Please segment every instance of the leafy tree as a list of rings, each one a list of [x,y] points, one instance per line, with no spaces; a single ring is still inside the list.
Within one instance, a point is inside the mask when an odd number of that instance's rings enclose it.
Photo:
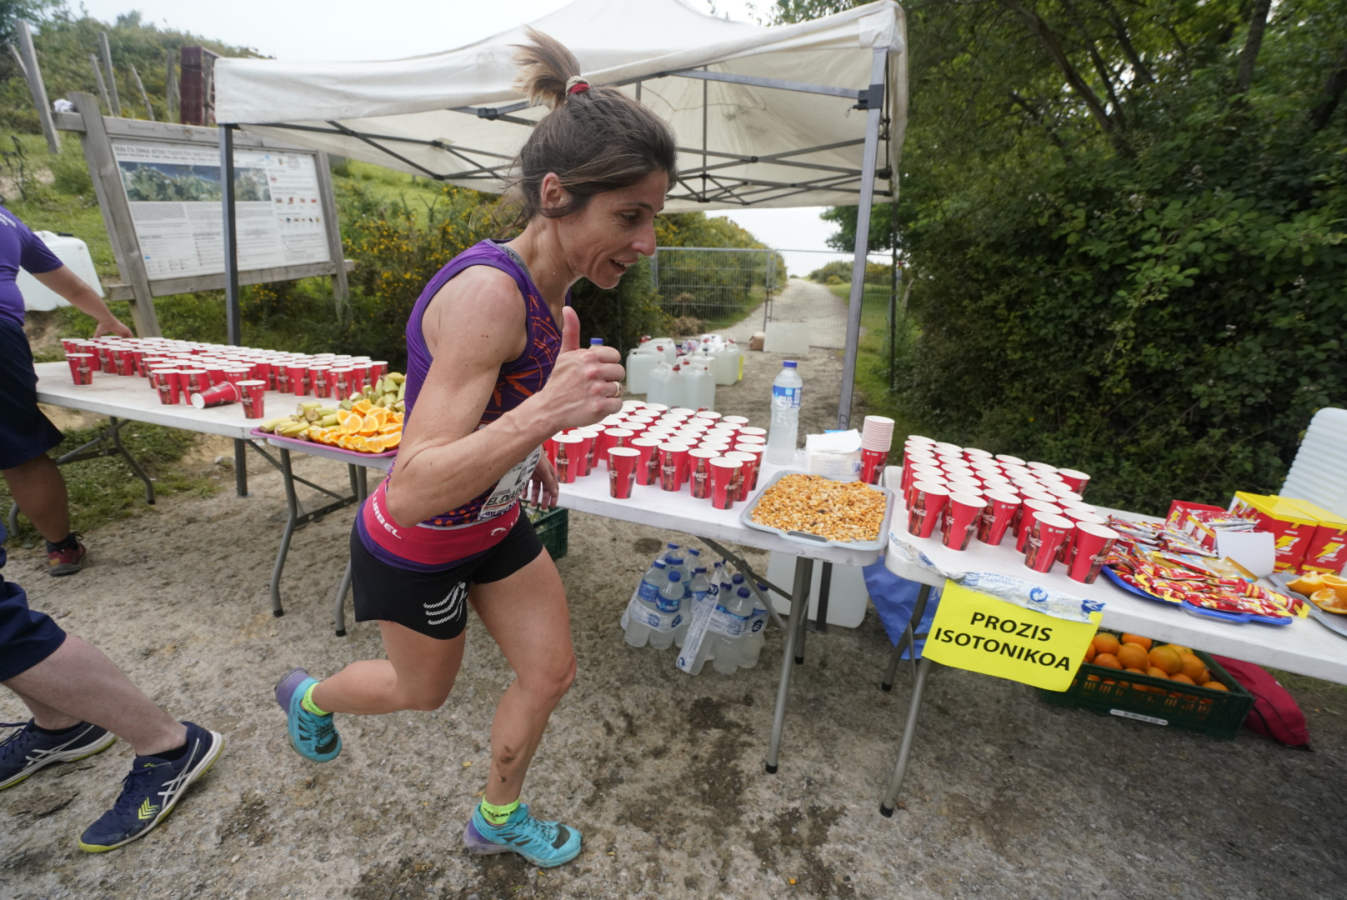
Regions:
[[[1223,503],[1234,489],[1274,492],[1314,410],[1347,400],[1347,367],[1341,366],[1341,324],[1347,313],[1347,122],[1340,104],[1347,85],[1347,7],[1332,0],[1202,0],[1095,0],[996,0],[977,4],[930,0],[906,5],[911,45],[911,115],[904,152],[897,238],[910,265],[911,309],[921,333],[889,402],[930,434],[1093,470],[1092,495],[1102,503],[1162,512],[1172,497]],[[835,6],[791,1],[777,8]]]

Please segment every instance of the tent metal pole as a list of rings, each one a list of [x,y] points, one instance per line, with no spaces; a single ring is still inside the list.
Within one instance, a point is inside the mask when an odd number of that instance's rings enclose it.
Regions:
[[[867,113],[867,125],[862,167],[862,185],[858,208],[852,277],[847,324],[846,351],[838,413],[838,429],[848,429],[854,388],[864,281],[867,259],[869,223],[873,197],[881,117],[884,105],[884,77],[887,54],[886,48],[875,48],[873,57],[870,82],[872,86],[880,86],[877,96],[873,94]]]
[[[220,125],[220,163],[223,194],[223,230],[227,324],[227,342],[232,345],[239,345],[241,341],[241,328],[239,308],[239,278],[238,271],[236,201],[234,174],[234,125]]]
[[[220,166],[222,194],[223,230],[223,250],[225,273],[227,332],[227,343],[237,346],[241,344],[241,327],[239,305],[239,284],[234,153],[234,125],[220,125]],[[236,495],[247,496],[246,440],[234,440],[234,452]]]

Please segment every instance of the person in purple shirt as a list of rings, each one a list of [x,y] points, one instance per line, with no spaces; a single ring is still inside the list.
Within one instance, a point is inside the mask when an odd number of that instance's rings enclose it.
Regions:
[[[463,659],[469,605],[516,675],[498,703],[490,735],[491,757],[486,787],[464,830],[464,844],[474,854],[515,852],[539,867],[561,865],[580,854],[581,834],[575,827],[534,817],[520,799],[523,781],[551,714],[577,673],[566,599],[559,572],[518,506],[521,495],[555,504],[558,477],[539,448],[546,438],[564,428],[591,424],[621,408],[623,370],[617,350],[603,346],[579,349],[579,320],[568,301],[571,286],[582,277],[609,290],[639,258],[655,252],[654,221],[675,178],[676,146],[667,124],[615,88],[588,85],[574,56],[555,40],[531,30],[519,57],[523,93],[553,107],[534,129],[518,158],[522,232],[507,242],[486,241],[461,253],[427,284],[408,321],[407,415],[395,466],[357,515],[350,544],[356,619],[378,622],[386,658],[357,661],[321,682],[299,667],[282,678],[275,695],[286,715],[292,747],[315,763],[335,759],[341,748],[332,713],[380,714],[409,709],[434,710],[446,702]],[[423,758],[432,748],[406,748]]]
[[[97,293],[68,267],[14,214],[0,205],[0,468],[14,501],[47,541],[48,573],[59,577],[81,570],[87,552],[70,526],[67,492],[63,475],[48,453],[63,437],[37,406],[34,360],[24,331],[25,305],[16,281],[20,267],[34,276],[38,281],[96,320],[95,337],[110,333],[125,337],[133,336],[130,330],[112,314]]]

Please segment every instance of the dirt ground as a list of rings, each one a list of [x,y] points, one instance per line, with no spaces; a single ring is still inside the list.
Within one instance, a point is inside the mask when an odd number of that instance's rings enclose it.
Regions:
[[[267,589],[285,509],[279,476],[250,453],[250,497],[235,497],[229,471],[212,499],[168,498],[138,516],[87,534],[93,565],[73,578],[48,579],[38,552],[13,547],[5,576],[28,587],[32,603],[102,649],[162,706],[227,735],[225,754],[164,825],[142,840],[102,857],[80,853],[75,838],[113,800],[131,755],[124,742],[87,761],[50,768],[0,795],[0,896],[92,898],[745,897],[1322,897],[1343,895],[1347,691],[1329,683],[1296,678],[1290,686],[1307,715],[1315,752],[1292,751],[1247,731],[1229,741],[1049,705],[1027,686],[942,668],[931,677],[899,810],[882,818],[877,804],[893,767],[912,679],[904,667],[891,694],[878,689],[891,647],[871,609],[860,627],[808,634],[805,662],[795,668],[778,773],[763,771],[784,636],[773,626],[756,670],[689,677],[675,669],[673,652],[624,645],[617,621],[631,589],[661,542],[689,537],[571,512],[567,555],[558,562],[570,599],[579,676],[553,718],[526,785],[525,798],[541,813],[581,828],[586,848],[576,862],[540,872],[516,857],[469,858],[459,839],[487,769],[490,715],[511,674],[478,623],[471,623],[463,668],[449,701],[438,711],[339,720],[346,749],[330,764],[312,765],[290,750],[271,686],[290,666],[301,663],[320,676],[381,651],[375,626],[353,624],[347,637],[334,636],[330,614],[352,512],[339,511],[297,532],[283,579],[284,617],[272,617]],[[842,353],[819,346],[800,362],[807,393],[802,434],[834,423]],[[780,355],[751,353],[742,384],[719,391],[717,407],[762,421]],[[805,288],[778,302],[776,315],[836,323],[840,304]],[[300,473],[326,483],[343,484],[342,466],[297,455]],[[27,717],[14,696],[0,691],[0,720]],[[230,447],[207,444],[198,459],[207,468]]]

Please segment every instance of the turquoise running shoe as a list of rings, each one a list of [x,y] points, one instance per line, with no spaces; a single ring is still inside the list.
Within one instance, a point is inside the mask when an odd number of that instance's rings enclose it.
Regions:
[[[527,804],[521,803],[504,824],[494,827],[483,818],[479,804],[465,829],[463,841],[471,854],[480,855],[514,852],[538,867],[554,867],[573,860],[580,852],[582,840],[580,832],[558,822],[538,820],[531,815]]]
[[[325,762],[334,759],[341,752],[341,739],[334,725],[332,714],[320,716],[305,710],[302,705],[302,700],[309,687],[318,682],[302,668],[295,668],[286,674],[276,686],[275,695],[278,703],[287,715],[290,741],[295,750],[306,758],[316,762]]]

